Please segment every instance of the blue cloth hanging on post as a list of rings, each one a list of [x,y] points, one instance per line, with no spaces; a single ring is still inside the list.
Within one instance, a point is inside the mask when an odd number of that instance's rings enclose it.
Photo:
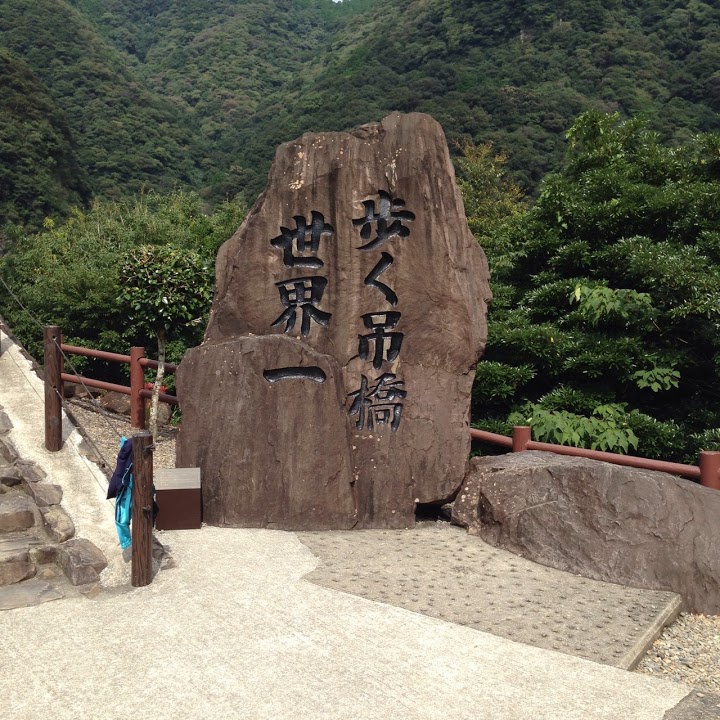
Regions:
[[[131,533],[133,476],[132,472],[133,462],[133,441],[123,436],[120,441],[120,448],[115,468],[108,487],[107,499],[116,498],[115,513],[115,522],[121,548],[125,549],[131,546]],[[153,505],[152,517],[154,525],[159,509],[155,499],[155,490],[154,485],[152,489]]]
[[[132,441],[122,436],[116,467],[109,484],[107,498],[116,498],[115,513],[115,522],[121,548],[125,549],[131,546],[131,534],[130,525],[132,517],[132,489],[133,485],[132,464]]]

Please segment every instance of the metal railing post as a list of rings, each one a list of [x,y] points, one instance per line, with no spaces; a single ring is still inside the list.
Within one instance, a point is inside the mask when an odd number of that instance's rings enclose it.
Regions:
[[[133,346],[130,350],[130,385],[131,391],[130,395],[131,405],[131,424],[133,428],[143,430],[145,429],[145,403],[144,399],[141,395],[141,391],[144,387],[144,370],[139,361],[146,356],[144,347]]]
[[[59,345],[61,341],[61,334],[59,326],[44,326],[44,343],[45,433],[45,446],[48,451],[59,451],[62,447],[62,400],[63,386],[62,382],[63,360]]]
[[[527,450],[528,444],[532,439],[530,426],[514,426],[512,436],[512,452],[521,452]]]
[[[702,451],[699,456],[700,478],[700,484],[713,489],[720,490],[720,451]]]
[[[153,473],[153,451],[152,436],[147,430],[133,435],[133,470],[131,550],[131,583],[133,587],[142,587],[150,584],[152,580],[152,495]]]

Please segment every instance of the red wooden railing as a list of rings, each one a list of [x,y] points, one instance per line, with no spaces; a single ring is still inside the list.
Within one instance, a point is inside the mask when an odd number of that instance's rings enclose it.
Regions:
[[[45,391],[46,446],[47,450],[58,450],[62,447],[61,428],[61,406],[60,399],[63,394],[63,383],[68,382],[129,395],[131,404],[131,424],[134,429],[145,429],[145,407],[144,398],[152,397],[152,391],[145,389],[144,368],[159,368],[159,362],[145,357],[145,349],[141,347],[132,347],[128,355],[63,344],[60,328],[56,326],[46,326],[44,336],[45,366]],[[71,354],[114,362],[130,364],[130,386],[120,385],[64,372],[64,357]],[[171,405],[178,405],[177,397],[164,393],[160,393],[160,400]],[[173,374],[177,369],[177,365],[164,362],[165,374]]]
[[[698,465],[689,465],[586,449],[535,441],[531,440],[531,428],[527,426],[514,426],[512,437],[472,428],[469,435],[474,439],[511,448],[513,452],[528,450],[538,450],[602,461],[624,466],[670,473],[700,480],[701,485],[715,489],[720,489],[720,452],[712,451],[701,451]]]
[[[145,412],[143,399],[152,395],[151,391],[144,388],[144,367],[158,368],[160,362],[146,358],[144,348],[132,347],[128,355],[63,344],[59,326],[46,326],[45,331],[45,424],[46,446],[47,450],[59,450],[62,446],[61,429],[61,408],[62,386],[65,381],[131,395],[131,424],[134,428],[145,429]],[[529,450],[539,450],[565,455],[587,458],[624,466],[665,472],[699,480],[701,485],[720,490],[720,452],[704,451],[700,453],[698,465],[689,465],[541,442],[532,441],[530,426],[514,426],[512,437],[473,428],[469,431],[473,439],[510,448],[514,452]],[[64,354],[80,355],[108,361],[130,364],[130,386],[114,384],[64,372]],[[161,392],[160,400],[169,404],[177,405],[179,400],[174,396]],[[166,373],[171,374],[177,370],[177,365],[164,363]]]

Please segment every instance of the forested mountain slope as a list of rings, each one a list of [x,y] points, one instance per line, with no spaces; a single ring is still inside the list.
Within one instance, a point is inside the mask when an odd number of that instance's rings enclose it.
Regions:
[[[83,204],[89,198],[89,191],[72,140],[65,116],[47,90],[24,62],[0,49],[0,217],[11,223],[27,223],[37,229],[45,217],[58,211],[66,213],[74,206]]]
[[[625,116],[644,114],[666,142],[685,142],[694,132],[720,130],[720,4],[709,0],[428,0],[232,0],[6,0],[0,6],[0,44],[25,60],[64,113],[93,192],[122,195],[143,186],[191,185],[212,201],[243,191],[250,200],[262,188],[275,145],[308,130],[340,130],[380,118],[391,110],[429,112],[443,124],[450,139],[491,140],[508,155],[511,173],[531,193],[548,170],[558,167],[565,148],[564,132],[585,109],[618,110]]]
[[[64,0],[6,0],[0,4],[0,46],[22,60],[43,85],[52,101],[64,118],[90,189],[94,193],[106,196],[117,196],[136,191],[143,187],[170,188],[177,184],[190,185],[199,181],[191,146],[193,136],[181,109],[171,102],[148,91],[121,54],[100,37],[89,20]],[[2,122],[11,122],[4,107]],[[36,143],[28,135],[22,141]],[[50,123],[56,113],[49,109]]]

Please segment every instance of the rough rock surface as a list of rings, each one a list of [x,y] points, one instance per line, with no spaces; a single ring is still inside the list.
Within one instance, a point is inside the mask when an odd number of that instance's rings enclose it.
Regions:
[[[13,425],[8,416],[4,411],[0,410],[0,435],[6,434],[13,429]]]
[[[39,482],[47,477],[47,476],[44,470],[34,462],[21,460],[16,460],[15,465],[22,478],[25,482]]]
[[[50,507],[44,507],[39,509],[43,520],[43,524],[49,537],[56,542],[62,543],[73,537],[75,533],[75,527],[73,522],[69,515],[58,505]]]
[[[40,507],[48,507],[60,504],[63,494],[62,487],[56,484],[40,482],[26,482],[23,487],[27,493],[35,502]]]
[[[205,399],[219,391],[230,404],[224,412],[243,407],[248,415],[214,428],[187,466],[197,464],[203,468],[203,499],[205,519],[220,524],[291,529],[350,528],[355,522],[355,506],[349,479],[351,472],[349,456],[340,450],[349,446],[350,434],[342,408],[343,392],[338,363],[283,335],[258,338],[240,338],[221,344],[204,345],[188,354],[183,362],[183,371],[195,378],[192,393],[183,400],[183,425],[187,416],[202,417]],[[269,358],[273,365],[291,366],[310,365],[320,367],[326,375],[326,382],[277,383],[269,385],[262,375]],[[296,414],[285,410],[300,399],[307,408],[317,408],[317,413],[308,413],[301,425]]]
[[[720,614],[720,541],[716,530],[720,525],[720,493],[669,474],[620,467],[595,461],[533,451],[473,459],[470,471],[455,502],[452,519],[486,541],[539,563],[592,578],[641,588],[675,591],[682,596],[692,611]]]
[[[34,504],[27,496],[20,494],[7,494],[0,496],[0,532],[12,532],[24,530],[32,527],[35,523],[34,508]]]
[[[10,585],[21,581],[34,575],[36,570],[35,565],[32,561],[30,555],[28,548],[19,547],[14,549],[0,549],[0,586]]]
[[[120,393],[111,391],[99,398],[100,405],[107,410],[122,415],[130,415],[131,410],[130,403],[130,396]]]
[[[442,129],[429,115],[394,115],[347,133],[308,134],[279,148],[265,190],[236,234],[221,248],[216,265],[216,292],[204,344],[186,354],[176,378],[184,418],[178,440],[178,466],[201,466],[205,520],[213,524],[266,525],[291,528],[404,527],[413,524],[415,503],[441,502],[458,488],[467,467],[469,400],[474,368],[486,338],[486,304],[490,297],[486,258],[468,229]],[[311,515],[297,525],[298,513],[309,505]]]
[[[76,538],[68,541],[59,546],[59,563],[69,581],[74,585],[82,585],[97,582],[99,578],[99,573],[107,566],[107,562],[102,552],[89,540]]]
[[[0,588],[0,610],[8,610],[23,607],[35,606],[53,600],[59,599],[64,597],[64,593],[57,588],[53,587],[47,582],[37,579],[33,579],[20,583]]]
[[[0,437],[0,464],[10,464],[14,462],[18,459],[17,451],[11,442],[4,437]]]
[[[16,467],[12,466],[4,466],[0,468],[0,485],[7,487],[12,487],[20,484],[22,479],[20,473]]]

